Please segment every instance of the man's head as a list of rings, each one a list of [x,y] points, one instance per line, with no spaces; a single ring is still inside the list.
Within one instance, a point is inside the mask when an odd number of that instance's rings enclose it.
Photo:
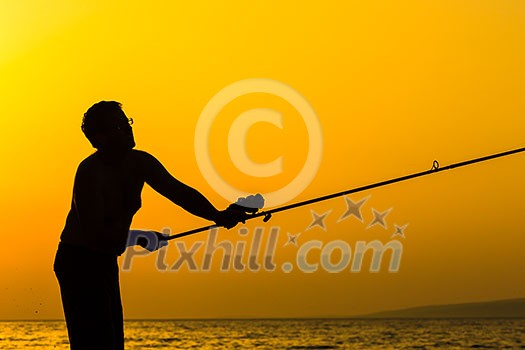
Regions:
[[[131,125],[133,119],[128,119],[123,111],[119,102],[113,101],[100,101],[89,108],[84,115],[81,128],[93,147],[100,150],[113,152],[123,151],[131,149],[135,146]]]

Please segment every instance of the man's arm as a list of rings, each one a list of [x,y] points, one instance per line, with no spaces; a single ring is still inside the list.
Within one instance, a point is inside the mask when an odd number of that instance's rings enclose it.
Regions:
[[[181,182],[172,176],[156,158],[148,153],[143,151],[138,151],[140,156],[145,178],[145,182],[160,194],[167,198],[187,211],[195,215],[211,221],[215,221],[219,226],[234,227],[241,219],[237,217],[232,213],[218,210],[199,192],[195,189]]]

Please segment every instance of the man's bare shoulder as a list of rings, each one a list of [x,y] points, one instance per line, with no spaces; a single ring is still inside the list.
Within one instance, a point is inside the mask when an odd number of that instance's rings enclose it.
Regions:
[[[140,165],[145,166],[150,166],[154,164],[159,162],[154,156],[147,152],[142,150],[133,149],[132,151],[131,149],[131,155],[133,159],[137,161]]]
[[[78,172],[87,172],[96,167],[97,165],[96,153],[93,153],[80,162],[78,166]]]
[[[95,152],[80,162],[78,168],[82,170],[87,170],[93,168],[100,167],[101,163],[97,156],[97,153]],[[132,149],[128,155],[128,159],[135,161],[153,161],[157,159],[147,152],[142,150]]]
[[[98,182],[100,172],[96,153],[93,153],[80,162],[77,169],[75,177],[75,187],[79,188],[79,186],[83,187],[87,184],[93,184]]]
[[[144,158],[153,157],[151,154],[145,151],[136,149],[132,149],[131,152],[131,153],[133,157]]]
[[[151,180],[159,175],[166,175],[167,171],[160,161],[155,157],[149,153],[145,151],[141,150],[135,150],[135,148],[132,152],[133,163],[138,165],[141,173],[144,177],[145,181]]]
[[[133,171],[138,171],[139,174],[146,174],[162,167],[161,163],[152,155],[146,151],[133,149],[130,152],[124,161],[123,165]],[[86,178],[91,177],[104,171],[104,164],[99,158],[96,152],[80,162],[77,171],[77,177]]]

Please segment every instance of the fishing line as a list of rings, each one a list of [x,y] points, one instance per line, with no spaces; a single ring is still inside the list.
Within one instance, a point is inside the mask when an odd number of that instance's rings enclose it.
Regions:
[[[428,175],[448,170],[466,166],[515,154],[520,153],[525,151],[525,147],[516,149],[460,162],[441,167],[437,160],[433,161],[431,169],[375,183],[335,193],[307,200],[280,207],[269,210],[256,213],[247,216],[245,220],[250,220],[259,217],[264,217],[262,221],[267,222],[273,214],[327,200],[367,190]],[[166,237],[166,240],[170,240],[217,228],[220,226],[210,225]]]

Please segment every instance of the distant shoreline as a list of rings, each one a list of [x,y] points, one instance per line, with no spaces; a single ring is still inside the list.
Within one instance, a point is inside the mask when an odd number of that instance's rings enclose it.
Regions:
[[[428,321],[437,320],[521,320],[525,320],[525,316],[507,317],[376,317],[354,316],[342,316],[340,317],[307,317],[259,318],[185,318],[157,319],[153,318],[149,319],[125,319],[124,322],[161,322],[186,321],[190,322],[207,321],[288,321],[327,320],[343,320],[370,321],[393,320],[417,320],[421,321],[430,320]],[[65,325],[65,320],[61,319],[12,319],[8,320],[0,320],[0,323],[19,322],[64,322]]]
[[[361,315],[364,318],[412,318],[416,319],[427,318],[437,319],[442,318],[476,318],[480,319],[499,318],[525,318],[525,298],[507,299],[482,302],[476,302],[452,304],[436,305],[423,306],[383,311]]]
[[[245,321],[256,320],[260,321],[267,320],[275,321],[284,320],[369,320],[392,319],[507,319],[525,319],[525,298],[520,298],[516,299],[506,299],[482,302],[421,306],[356,315],[326,315],[299,317],[235,317],[213,318],[135,318],[125,319],[126,322],[155,321],[159,322],[180,321]],[[65,322],[64,319],[5,319],[0,322]]]

